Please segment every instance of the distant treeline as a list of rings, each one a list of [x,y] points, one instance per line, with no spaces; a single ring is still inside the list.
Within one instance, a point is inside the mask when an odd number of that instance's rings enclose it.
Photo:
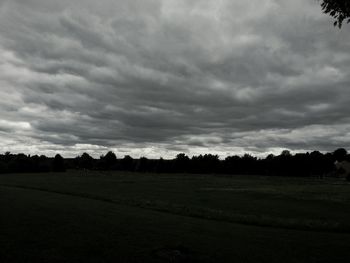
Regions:
[[[241,156],[229,156],[223,160],[219,159],[218,155],[206,154],[197,156],[189,157],[183,153],[179,154],[173,160],[157,159],[148,159],[144,157],[137,159],[127,156],[119,158],[111,151],[97,159],[85,153],[75,158],[64,158],[58,154],[53,158],[43,156],[7,153],[0,155],[0,173],[48,172],[63,172],[69,169],[112,171],[146,172],[155,173],[168,173],[237,174],[243,175],[248,174],[264,175],[287,176],[320,176],[332,174],[335,169],[334,163],[337,161],[350,160],[350,156],[344,148],[340,148],[331,153],[323,153],[316,151],[305,153],[292,154],[287,150],[282,151],[281,155],[269,155],[265,158],[258,158],[248,154]]]

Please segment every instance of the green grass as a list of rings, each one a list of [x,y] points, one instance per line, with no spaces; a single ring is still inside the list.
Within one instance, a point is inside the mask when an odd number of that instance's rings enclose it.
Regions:
[[[65,174],[22,174],[0,175],[0,262],[266,262],[347,262],[350,258],[350,185],[343,181],[270,177],[242,176],[229,177],[206,175],[165,175],[118,173],[89,173],[84,175],[80,172],[73,171]]]

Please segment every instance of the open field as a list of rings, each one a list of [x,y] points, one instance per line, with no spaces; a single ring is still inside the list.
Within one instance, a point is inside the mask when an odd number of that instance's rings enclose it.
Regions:
[[[64,174],[20,174],[0,175],[0,262],[347,262],[350,258],[350,185],[343,181],[308,178],[292,178],[245,176],[179,175],[167,175],[89,172],[72,171]]]

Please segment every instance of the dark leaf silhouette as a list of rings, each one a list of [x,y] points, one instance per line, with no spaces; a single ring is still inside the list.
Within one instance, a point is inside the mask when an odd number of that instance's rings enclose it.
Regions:
[[[348,0],[322,0],[321,3],[321,7],[324,13],[328,14],[335,19],[334,26],[339,26],[337,27],[341,28],[345,20],[348,24],[350,21],[350,1]]]

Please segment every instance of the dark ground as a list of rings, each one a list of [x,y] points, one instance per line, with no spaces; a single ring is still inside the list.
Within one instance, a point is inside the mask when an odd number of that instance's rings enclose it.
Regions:
[[[233,177],[190,175],[167,175],[108,173],[92,173],[84,174],[72,171],[65,174],[22,174],[0,175],[0,262],[204,262],[348,262],[350,258],[350,185],[343,181],[331,180],[237,176]]]

